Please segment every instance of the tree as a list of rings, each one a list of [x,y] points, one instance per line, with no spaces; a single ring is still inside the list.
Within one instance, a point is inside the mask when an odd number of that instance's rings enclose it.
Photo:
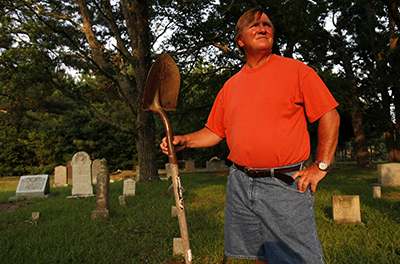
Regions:
[[[141,110],[141,102],[146,80],[146,75],[151,65],[149,18],[148,2],[144,1],[130,1],[126,0],[121,2],[79,0],[75,1],[10,1],[6,0],[1,3],[3,16],[2,27],[2,57],[21,48],[33,49],[48,55],[56,71],[49,69],[43,69],[51,79],[46,80],[45,84],[61,91],[67,96],[88,107],[93,114],[103,122],[119,130],[133,134],[139,155],[141,178],[145,180],[154,180],[158,177],[154,144],[155,138],[153,114]],[[78,72],[93,76],[104,81],[96,87],[82,87],[66,82],[63,68],[72,69]],[[106,108],[118,102],[121,107],[128,109],[130,113],[126,117],[116,120]],[[108,106],[101,109],[97,108],[96,104],[101,102]],[[15,90],[5,95],[16,94]]]

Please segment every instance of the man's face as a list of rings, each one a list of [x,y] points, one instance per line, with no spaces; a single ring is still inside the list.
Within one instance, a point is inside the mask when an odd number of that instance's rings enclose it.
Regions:
[[[256,14],[254,20],[249,23],[244,24],[240,35],[238,39],[238,45],[245,50],[246,56],[254,54],[267,53],[268,55],[271,51],[273,43],[273,26],[270,20],[264,12],[258,19],[259,14]]]

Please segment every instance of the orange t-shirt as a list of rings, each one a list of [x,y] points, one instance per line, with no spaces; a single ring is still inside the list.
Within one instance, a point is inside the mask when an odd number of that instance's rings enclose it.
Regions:
[[[310,152],[310,142],[306,116],[311,123],[315,121],[338,105],[326,86],[313,69],[298,60],[291,59],[273,55],[268,62],[258,68],[252,69],[243,68],[225,83],[224,87],[220,91],[215,101],[207,122],[206,127],[219,136],[227,139],[227,143],[230,150],[229,159],[238,165],[256,168],[273,168],[293,164],[307,159]]]

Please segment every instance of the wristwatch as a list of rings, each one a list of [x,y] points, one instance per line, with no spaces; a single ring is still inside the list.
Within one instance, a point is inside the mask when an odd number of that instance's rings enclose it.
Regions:
[[[315,162],[320,170],[323,171],[328,171],[330,167],[328,163],[324,161],[322,161],[316,160]]]

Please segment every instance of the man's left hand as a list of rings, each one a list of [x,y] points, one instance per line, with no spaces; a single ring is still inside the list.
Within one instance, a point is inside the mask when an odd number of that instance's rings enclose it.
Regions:
[[[311,184],[311,192],[314,194],[316,191],[317,186],[320,181],[324,178],[327,173],[326,171],[321,171],[318,167],[315,163],[310,166],[305,169],[306,170],[301,170],[297,172],[292,176],[295,181],[299,176],[300,178],[298,182],[298,188],[300,192],[304,193],[309,185]]]

